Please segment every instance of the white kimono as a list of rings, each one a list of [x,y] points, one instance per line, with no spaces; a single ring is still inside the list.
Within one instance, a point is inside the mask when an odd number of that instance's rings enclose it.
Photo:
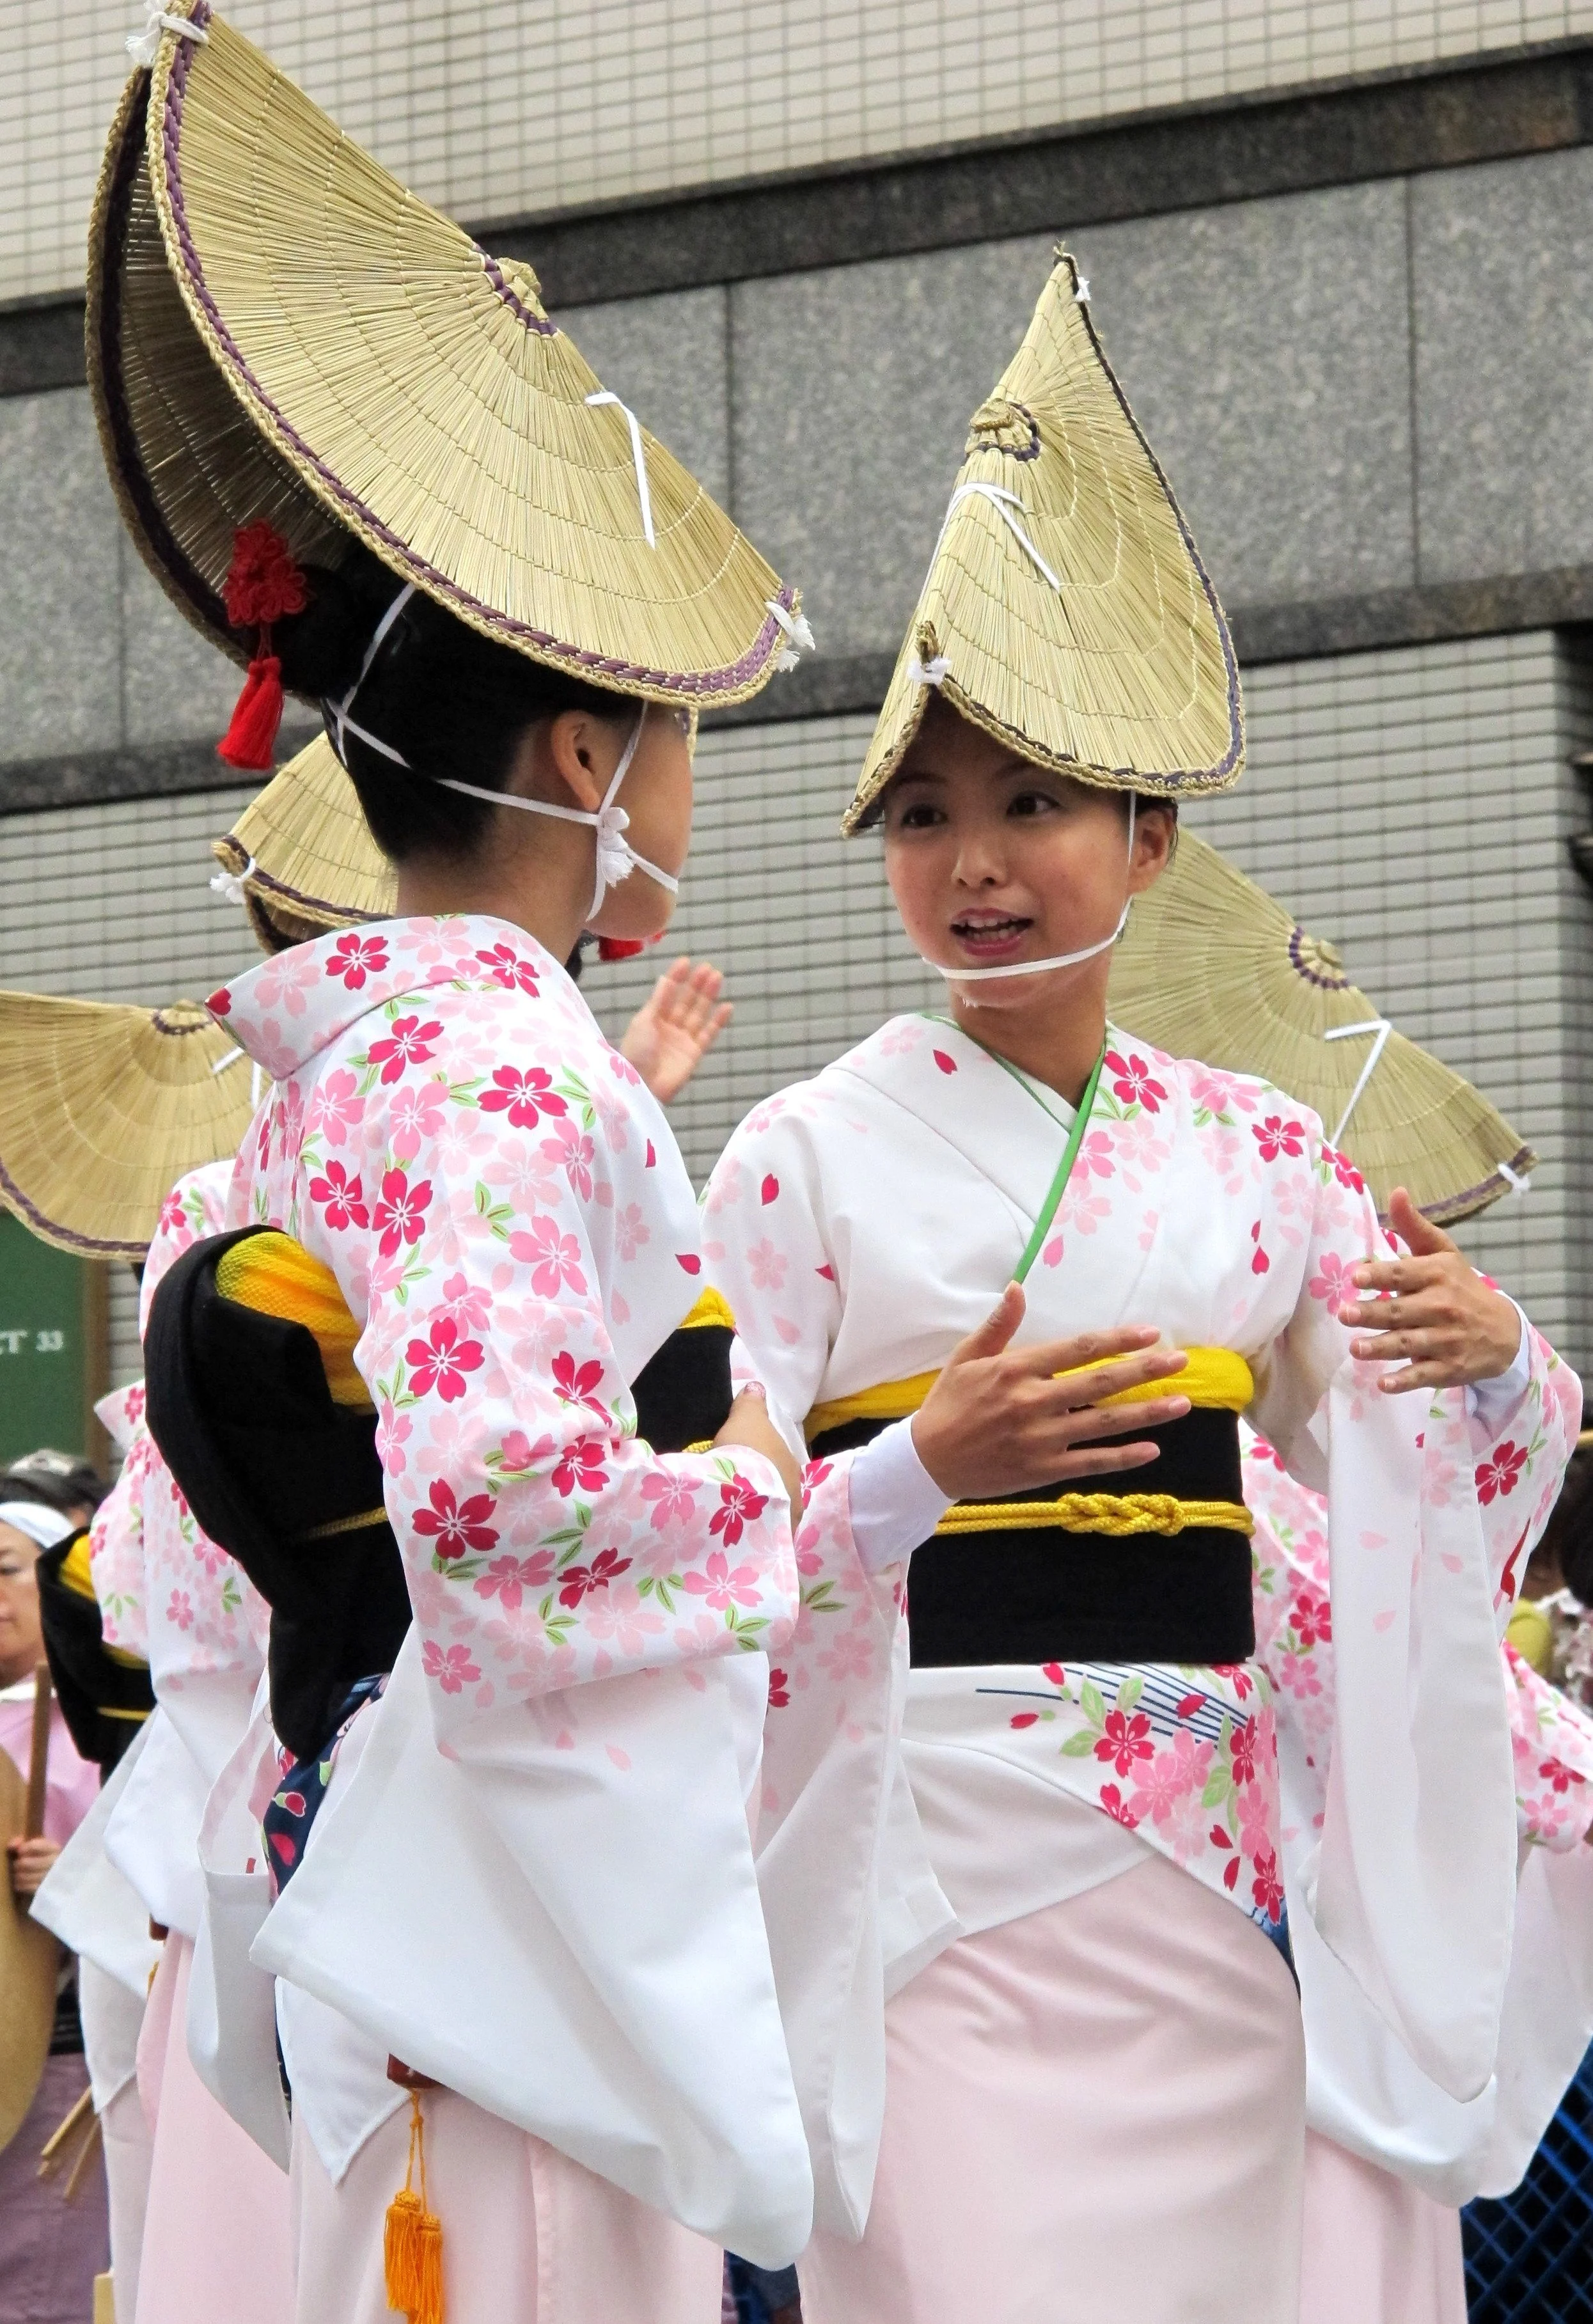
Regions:
[[[1251,1416],[1298,1475],[1328,1491],[1339,1674],[1332,1772],[1319,1842],[1302,1868],[1297,1904],[1404,2051],[1440,2089],[1469,2100],[1491,2077],[1511,1941],[1516,1844],[1510,1732],[1497,1641],[1526,1546],[1552,1507],[1580,1396],[1577,1381],[1534,1338],[1524,1406],[1510,1424],[1524,1460],[1509,1499],[1479,1489],[1488,1456],[1461,1396],[1383,1397],[1334,1313],[1354,1264],[1387,1248],[1362,1182],[1306,1111],[1263,1084],[1172,1059],[1114,1029],[1091,1118],[1065,1194],[1027,1284],[1026,1341],[1126,1323],[1156,1323],[1174,1346],[1220,1346],[1247,1359],[1256,1381]],[[851,1536],[849,1476],[856,1453],[815,1466],[798,1546],[804,1621],[773,1675],[760,1868],[815,2166],[821,2222],[854,2236],[866,2220],[882,2098],[881,2004],[945,1946],[1090,1890],[1156,1851],[1264,1928],[1278,1929],[1283,1895],[1273,1691],[1258,1665],[1199,1669],[1065,1666],[907,1669],[902,1567],[867,1573]],[[992,1308],[1033,1231],[1073,1120],[1070,1109],[940,1018],[897,1018],[823,1073],[759,1106],[732,1138],[705,1196],[704,1254],[786,1422],[796,1430],[814,1406],[934,1369]],[[1098,1813],[1040,1814],[1042,1794]]]

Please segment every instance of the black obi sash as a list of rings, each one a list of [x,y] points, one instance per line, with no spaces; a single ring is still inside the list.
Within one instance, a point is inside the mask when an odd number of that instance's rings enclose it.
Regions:
[[[1255,1651],[1250,1544],[1245,1532],[1191,1522],[1174,1534],[1082,1532],[1053,1522],[933,1536],[912,1554],[907,1583],[911,1662],[916,1667],[1088,1661],[1209,1665],[1242,1663]],[[1192,1502],[1244,1503],[1237,1416],[1232,1411],[1197,1407],[1177,1419],[1136,1434],[1161,1447],[1157,1461],[1142,1468],[1044,1486],[1008,1497],[1003,1511],[1069,1496],[1151,1494]],[[862,1444],[889,1423],[861,1419],[824,1431],[810,1445],[815,1459]]]
[[[155,1705],[147,1663],[115,1653],[105,1644],[100,1609],[93,1593],[74,1586],[67,1572],[68,1561],[85,1538],[81,1532],[41,1553],[35,1566],[42,1632],[54,1691],[74,1745],[81,1757],[99,1766],[103,1779],[114,1768]]]

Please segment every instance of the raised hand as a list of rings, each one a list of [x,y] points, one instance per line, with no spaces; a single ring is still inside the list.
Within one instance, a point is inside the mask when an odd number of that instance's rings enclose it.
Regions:
[[[651,995],[633,1018],[617,1046],[660,1102],[668,1104],[687,1083],[706,1053],[732,1016],[732,1005],[719,1001],[724,980],[720,970],[707,963],[695,964],[683,955],[658,977]]]
[[[1386,1393],[1473,1384],[1507,1372],[1519,1349],[1522,1321],[1514,1305],[1478,1274],[1450,1236],[1421,1214],[1403,1187],[1393,1191],[1389,1220],[1411,1256],[1361,1263],[1351,1276],[1358,1288],[1374,1296],[1339,1307],[1339,1319],[1365,1335],[1351,1341],[1351,1353],[1359,1360],[1407,1359],[1401,1370],[1383,1376],[1378,1386]]]

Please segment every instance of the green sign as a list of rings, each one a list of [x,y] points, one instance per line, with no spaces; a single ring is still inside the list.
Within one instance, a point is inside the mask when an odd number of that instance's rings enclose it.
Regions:
[[[9,1213],[0,1212],[0,1463],[47,1444],[73,1453],[88,1450],[95,1397],[105,1362],[103,1309],[104,1268],[44,1244]]]

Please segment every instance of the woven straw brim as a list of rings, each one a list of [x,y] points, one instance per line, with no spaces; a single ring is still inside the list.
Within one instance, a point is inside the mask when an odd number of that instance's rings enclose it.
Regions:
[[[1226,622],[1187,526],[1100,348],[1072,258],[1061,252],[1023,342],[991,398],[976,413],[949,511],[843,828],[853,831],[902,761],[934,690],[913,669],[944,659],[940,693],[967,718],[1030,761],[1103,786],[1175,798],[1230,788],[1242,771],[1245,733],[1238,670]],[[1000,503],[961,488],[978,484],[1013,497]]]
[[[257,936],[272,950],[333,928],[391,916],[396,908],[397,875],[369,831],[353,784],[324,735],[299,752],[245,808],[228,835],[214,843],[212,852],[226,871],[241,878]]]
[[[100,1258],[142,1259],[153,1234],[164,1199],[180,1176],[235,1153],[253,1119],[251,1065],[204,1009],[186,1000],[156,1010],[0,991],[0,1198],[41,1239],[67,1250]]]
[[[568,338],[546,318],[529,268],[490,260],[459,228],[409,194],[201,0],[187,11],[205,42],[167,33],[152,73],[136,74],[116,115],[96,200],[89,250],[88,370],[107,460],[135,541],[176,602],[219,646],[239,656],[219,597],[237,526],[266,518],[302,561],[337,567],[354,539],[490,638],[620,690],[665,701],[737,702],[759,691],[787,641],[767,604],[797,602],[704,488],[649,435],[642,435],[656,546],[648,544],[630,428],[621,408],[586,403],[601,384]]]
[[[1440,1224],[1464,1218],[1496,1201],[1534,1167],[1536,1157],[1492,1105],[1460,1075],[1396,1031],[1391,1032],[1358,1098],[1354,1093],[1376,1038],[1379,1010],[1345,974],[1334,948],[1306,935],[1275,899],[1205,843],[1186,830],[1162,880],[1137,901],[1113,964],[1108,1004],[1114,1022],[1174,1056],[1257,1077],[1318,1114],[1331,1140],[1355,1097],[1338,1143],[1362,1172],[1385,1217],[1394,1187],[1404,1185],[1419,1209]],[[1330,1041],[1326,1034],[1341,1026],[1371,1027],[1366,1034]]]

